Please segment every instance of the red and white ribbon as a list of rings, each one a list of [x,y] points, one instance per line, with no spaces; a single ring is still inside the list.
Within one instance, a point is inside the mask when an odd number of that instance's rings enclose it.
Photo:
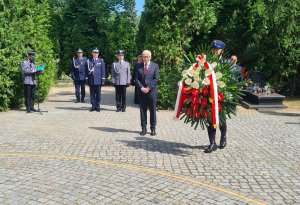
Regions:
[[[182,106],[182,95],[183,83],[184,82],[180,81],[178,83],[178,90],[176,102],[175,106],[174,115],[175,118],[179,118]]]
[[[206,61],[206,55],[204,54],[197,56],[197,65],[194,67],[198,67],[199,65],[199,63],[203,64],[206,69],[212,69],[212,71],[211,75],[208,76],[210,81],[210,94],[212,101],[212,123],[215,129],[216,128],[220,125],[219,124],[218,99],[218,92],[217,88],[216,75],[214,71],[211,67],[211,65],[207,62]]]

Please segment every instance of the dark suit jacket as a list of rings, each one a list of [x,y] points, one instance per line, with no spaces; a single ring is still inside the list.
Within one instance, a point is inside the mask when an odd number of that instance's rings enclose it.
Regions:
[[[74,57],[73,60],[73,67],[71,73],[73,80],[85,80],[86,74],[86,67],[87,59],[86,57],[82,57],[80,60],[78,57]]]
[[[105,70],[105,63],[103,59],[102,58],[98,58],[96,61],[93,59],[88,60],[87,64],[86,69],[88,80],[88,85],[103,85],[105,81],[105,75],[106,77]],[[90,73],[89,74],[88,67],[89,66],[94,67],[94,72]]]
[[[141,88],[144,87],[148,87],[150,90],[149,94],[157,95],[158,93],[158,88],[159,72],[159,68],[158,64],[151,62],[150,63],[148,67],[148,71],[146,75],[144,73],[144,63],[140,63],[136,65],[135,77],[136,85],[138,88],[140,94],[142,94]]]

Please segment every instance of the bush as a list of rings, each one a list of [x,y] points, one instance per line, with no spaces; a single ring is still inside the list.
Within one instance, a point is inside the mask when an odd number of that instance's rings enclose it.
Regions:
[[[158,105],[157,105],[159,109],[170,109],[174,108],[176,101],[177,92],[178,88],[178,81],[180,81],[181,77],[181,71],[176,68],[171,68],[164,67],[160,68],[160,74],[158,86]]]
[[[23,0],[18,4],[12,1],[4,2],[0,2],[0,16],[2,17],[0,23],[0,82],[0,111],[6,110],[9,108],[17,108],[22,106],[24,102],[23,79],[23,75],[20,68],[21,62],[26,59],[27,52],[34,50],[37,54],[36,62],[38,66],[45,64],[47,68],[45,72],[40,79],[40,86],[39,99],[42,101],[47,96],[48,92],[56,77],[56,64],[53,52],[53,45],[49,37],[50,15],[50,7],[47,1],[43,1],[37,2],[33,0]]]

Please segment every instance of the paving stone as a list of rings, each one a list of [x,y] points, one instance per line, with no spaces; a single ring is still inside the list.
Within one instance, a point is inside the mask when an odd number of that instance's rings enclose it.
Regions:
[[[125,113],[115,113],[114,90],[110,87],[102,87],[102,109],[100,113],[88,111],[90,103],[74,103],[75,97],[73,88],[53,88],[50,95],[44,103],[40,104],[41,108],[50,112],[41,114],[37,113],[26,114],[24,110],[14,110],[0,114],[0,153],[54,155],[73,157],[80,157],[111,162],[128,164],[184,177],[232,191],[241,195],[270,204],[300,204],[300,157],[299,153],[300,141],[300,115],[265,113],[238,108],[238,115],[228,121],[228,144],[226,148],[209,154],[203,153],[203,147],[209,143],[206,130],[194,130],[180,121],[173,119],[171,111],[159,111],[157,115],[158,119],[157,136],[140,136],[139,108],[133,104],[133,87],[128,88],[127,108]],[[256,204],[200,185],[180,180],[129,168],[84,162],[79,160],[67,160],[55,158],[39,157],[0,156],[0,204],[169,204]],[[221,133],[217,129],[217,142]]]

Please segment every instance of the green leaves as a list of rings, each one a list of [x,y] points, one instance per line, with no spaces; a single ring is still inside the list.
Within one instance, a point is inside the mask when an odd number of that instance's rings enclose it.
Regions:
[[[138,46],[142,51],[145,47],[153,52],[153,59],[162,66],[173,67],[177,66],[180,62],[185,50],[187,50],[194,46],[190,44],[193,39],[193,34],[207,34],[211,28],[215,25],[216,21],[215,9],[211,3],[207,0],[173,1],[160,1],[151,0],[146,1],[145,10],[142,14],[137,38]]]

